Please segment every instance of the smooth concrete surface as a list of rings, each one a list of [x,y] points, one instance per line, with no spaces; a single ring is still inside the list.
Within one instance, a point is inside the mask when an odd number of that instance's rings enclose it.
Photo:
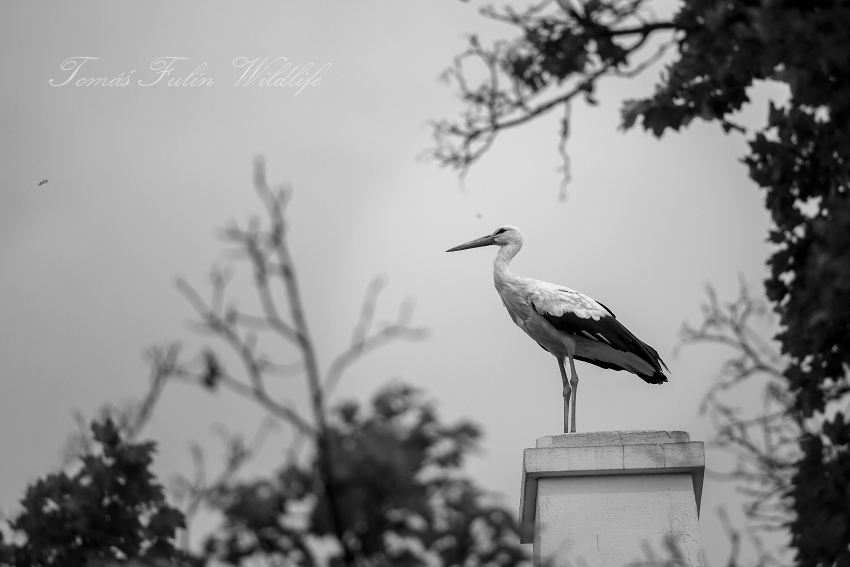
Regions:
[[[689,433],[682,431],[664,431],[639,430],[635,431],[615,431],[580,433],[562,434],[541,437],[536,440],[536,448],[594,446],[621,445],[652,444],[677,443],[686,443],[690,441]]]
[[[630,565],[668,565],[671,558],[670,539],[687,566],[702,566],[701,542],[691,480],[687,474],[652,474],[643,476],[624,476],[618,475],[551,478],[540,479],[537,497],[536,531],[534,538],[534,565],[604,567],[626,567]]]
[[[619,431],[546,436],[537,440],[537,448],[525,450],[520,511],[521,542],[534,544],[535,565],[605,567],[621,567],[670,560],[674,547],[688,566],[702,566],[698,516],[704,470],[704,444],[691,441],[687,432],[643,431]]]

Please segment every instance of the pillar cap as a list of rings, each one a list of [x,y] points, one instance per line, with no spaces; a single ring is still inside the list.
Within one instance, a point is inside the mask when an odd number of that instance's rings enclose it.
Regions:
[[[679,431],[632,430],[634,431],[609,431],[561,434],[539,437],[536,442],[536,448],[572,447],[603,446],[617,445],[622,446],[631,445],[675,443],[685,443],[690,442],[689,432]]]

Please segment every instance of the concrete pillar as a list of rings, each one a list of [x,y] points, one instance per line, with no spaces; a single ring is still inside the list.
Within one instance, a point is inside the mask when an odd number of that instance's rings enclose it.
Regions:
[[[677,431],[625,431],[563,434],[538,438],[536,448],[524,450],[520,518],[521,542],[534,544],[534,566],[616,567],[662,565],[674,557],[680,557],[681,565],[701,567],[703,563],[698,518],[704,473],[704,443],[690,441],[689,433]]]

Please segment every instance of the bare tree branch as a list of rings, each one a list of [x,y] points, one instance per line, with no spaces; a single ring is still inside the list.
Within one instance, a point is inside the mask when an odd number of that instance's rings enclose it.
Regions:
[[[264,313],[264,321],[266,325],[288,341],[298,344],[299,339],[297,330],[283,320],[278,311],[270,286],[270,270],[273,265],[269,257],[270,250],[259,241],[263,237],[254,226],[244,230],[232,225],[223,232],[226,239],[240,246],[252,263],[256,288]]]
[[[122,433],[124,439],[127,443],[134,441],[149,421],[168,379],[172,377],[179,364],[181,345],[175,342],[149,348],[144,354],[150,368],[150,383],[147,391],[140,401],[132,401],[121,406],[109,404],[100,407],[101,419],[111,418]],[[66,441],[63,451],[63,466],[69,466],[71,462],[92,452],[94,446],[89,422],[80,411],[75,411],[73,417],[77,426],[77,431],[71,434]]]
[[[178,497],[187,500],[185,508],[186,526],[181,535],[181,547],[188,552],[191,534],[190,528],[191,522],[202,506],[217,494],[224,490],[238,473],[240,469],[254,458],[262,447],[275,425],[273,420],[266,418],[261,423],[250,442],[246,444],[240,435],[230,433],[222,427],[218,428],[225,450],[224,465],[212,482],[208,482],[203,449],[199,444],[194,442],[190,444],[190,452],[192,456],[194,472],[192,481],[182,475],[175,478],[175,491]]]
[[[357,553],[349,545],[337,502],[331,449],[326,422],[326,398],[347,368],[362,356],[397,338],[418,339],[425,336],[425,329],[411,326],[411,303],[403,303],[395,322],[373,329],[378,297],[384,281],[376,278],[369,286],[348,348],[334,358],[323,379],[314,342],[310,333],[294,263],[288,246],[285,214],[290,194],[284,189],[272,191],[267,184],[263,160],[258,157],[254,167],[254,187],[266,210],[268,226],[254,216],[244,228],[232,223],[221,232],[224,241],[232,245],[231,254],[249,261],[260,305],[260,313],[244,312],[225,300],[226,287],[233,274],[229,268],[211,270],[212,297],[209,302],[204,301],[198,292],[183,279],[177,279],[177,287],[199,316],[198,329],[222,339],[237,355],[246,372],[246,380],[227,372],[211,348],[206,348],[199,357],[181,364],[173,363],[168,370],[172,378],[210,389],[221,387],[256,402],[271,414],[294,426],[296,433],[292,445],[299,445],[305,438],[316,443],[318,464],[330,514],[331,529],[342,545],[345,564],[353,565],[357,562]],[[312,413],[312,423],[287,403],[272,399],[265,380],[272,375],[291,375],[296,373],[305,376],[308,388]],[[271,332],[296,351],[296,359],[285,363],[274,362],[257,350],[258,334]],[[279,308],[278,293],[285,298],[286,309]]]
[[[594,3],[592,13],[587,11],[588,5],[575,6],[569,0],[558,0],[560,9],[550,10],[551,2],[535,3],[521,13],[508,6],[500,11],[490,7],[481,10],[484,16],[514,26],[520,34],[514,39],[496,41],[491,48],[484,48],[476,36],[470,36],[468,49],[455,58],[453,66],[441,74],[444,80],[454,82],[465,106],[458,119],[432,122],[434,147],[425,154],[456,170],[463,179],[471,166],[489,150],[500,132],[529,122],[561,105],[566,106],[580,94],[595,105],[593,94],[598,80],[605,76],[634,76],[656,63],[677,41],[677,34],[689,31],[674,21],[659,21],[649,12],[644,0],[629,1],[603,0]],[[567,65],[569,57],[575,57],[574,66],[557,70],[545,62],[538,41],[551,38],[561,42],[567,58],[554,65]],[[559,149],[564,177],[561,189],[570,179],[569,161],[564,150],[568,129],[561,120]],[[483,64],[485,78],[476,86],[472,86],[464,66],[469,60]],[[660,33],[672,34],[672,38],[659,46],[654,53],[642,57],[642,51],[648,40]]]
[[[125,438],[129,442],[134,440],[148,421],[169,377],[173,375],[179,363],[180,347],[179,343],[171,343],[162,347],[152,347],[146,352],[151,369],[151,380],[148,392],[134,410],[125,431]]]
[[[396,339],[404,339],[417,340],[427,336],[427,330],[423,328],[411,327],[410,322],[412,315],[412,304],[408,302],[402,303],[395,323],[386,325],[374,332],[370,333],[371,324],[382,282],[376,279],[371,284],[365,295],[361,309],[361,315],[352,337],[351,343],[347,349],[335,357],[329,368],[322,386],[327,395],[333,391],[346,369],[362,357]]]
[[[798,440],[804,424],[791,408],[791,400],[782,372],[786,361],[754,328],[754,322],[770,316],[766,304],[749,293],[746,283],[742,279],[736,301],[722,303],[712,287],[707,288],[707,302],[702,305],[703,319],[699,326],[684,323],[680,335],[680,345],[715,344],[731,349],[733,356],[723,364],[720,375],[704,396],[701,406],[702,413],[708,413],[717,435],[709,445],[723,450],[735,457],[735,466],[728,472],[711,471],[715,477],[733,480],[739,484],[738,491],[748,499],[744,508],[745,517],[761,530],[783,530],[790,516],[788,494],[795,463],[800,454]],[[756,410],[740,408],[740,399],[752,399],[751,388],[760,388],[762,405]]]
[[[278,403],[270,397],[265,386],[264,377],[267,367],[258,356],[250,344],[240,336],[235,326],[236,316],[227,316],[223,318],[209,309],[194,289],[182,279],[177,279],[178,288],[194,307],[201,317],[204,325],[226,341],[239,356],[248,373],[250,381],[249,385],[227,374],[221,374],[221,384],[239,394],[256,400],[267,409],[288,422],[304,433],[315,435],[316,431],[309,423],[294,410]],[[194,373],[183,367],[175,375],[202,383],[203,381],[201,373]]]
[[[306,373],[311,393],[314,415],[320,432],[325,431],[325,413],[323,392],[321,388],[320,370],[314,346],[310,336],[294,266],[285,237],[286,227],[284,217],[284,210],[288,200],[284,191],[273,194],[266,183],[264,162],[260,157],[255,162],[254,182],[255,188],[270,216],[271,226],[266,237],[267,243],[273,250],[277,260],[277,273],[282,279],[288,300],[288,305],[293,324],[292,334],[302,354]],[[257,278],[258,287],[267,288],[267,272],[264,265],[259,265],[255,259],[255,272],[260,272],[262,276]],[[273,310],[276,320],[280,319]],[[270,298],[270,294],[263,294]]]
[[[294,265],[285,236],[286,229],[284,211],[287,201],[286,193],[281,189],[276,195],[272,193],[266,182],[264,162],[261,158],[256,158],[254,170],[254,181],[255,189],[266,208],[271,220],[271,227],[267,235],[267,243],[273,250],[277,260],[277,272],[283,282],[286,294],[296,342],[302,354],[306,376],[311,395],[312,407],[318,431],[317,442],[319,449],[319,464],[323,479],[324,488],[329,504],[331,525],[342,547],[345,563],[353,566],[356,562],[356,553],[348,543],[341,517],[336,491],[330,442],[327,436],[326,411],[319,366],[315,348],[310,336]],[[255,274],[259,272],[262,278],[257,277],[258,287],[265,281],[266,271],[264,265],[260,271],[255,259]]]

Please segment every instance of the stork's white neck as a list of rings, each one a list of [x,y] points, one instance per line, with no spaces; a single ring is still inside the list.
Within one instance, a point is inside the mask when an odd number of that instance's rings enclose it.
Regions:
[[[494,278],[497,282],[501,281],[504,282],[515,277],[509,270],[509,265],[514,256],[518,253],[522,246],[520,241],[515,243],[510,243],[501,247],[494,261]]]

